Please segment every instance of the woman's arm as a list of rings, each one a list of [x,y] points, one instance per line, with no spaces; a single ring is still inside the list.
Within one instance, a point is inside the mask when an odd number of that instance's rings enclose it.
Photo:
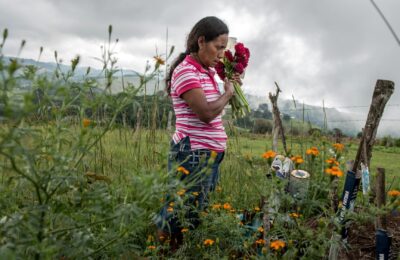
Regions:
[[[224,82],[224,86],[225,90],[224,94],[220,96],[216,101],[208,102],[205,96],[204,92],[202,88],[198,88],[192,89],[182,94],[182,97],[193,111],[198,115],[199,119],[205,123],[209,123],[220,114],[234,93],[234,88],[232,82],[226,79]]]

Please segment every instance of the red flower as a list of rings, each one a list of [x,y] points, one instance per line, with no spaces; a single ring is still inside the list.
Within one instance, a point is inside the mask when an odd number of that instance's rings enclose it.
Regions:
[[[246,68],[248,64],[248,59],[244,56],[239,56],[241,57],[236,57],[236,62],[241,64],[243,67],[244,68]]]
[[[248,48],[245,48],[246,56],[248,60],[250,57],[250,52]]]
[[[240,74],[242,74],[244,71],[244,65],[243,67],[242,63],[236,63],[236,65],[234,67],[234,71]]]
[[[225,53],[225,57],[226,57],[228,61],[233,62],[234,60],[234,58],[232,52],[230,50],[226,50]]]
[[[220,61],[220,62],[217,63],[215,67],[215,69],[219,77],[223,80],[224,80],[226,76],[225,73],[225,67],[224,63]]]
[[[243,44],[244,43],[237,43],[235,46],[235,56],[245,56],[246,54],[246,49]]]

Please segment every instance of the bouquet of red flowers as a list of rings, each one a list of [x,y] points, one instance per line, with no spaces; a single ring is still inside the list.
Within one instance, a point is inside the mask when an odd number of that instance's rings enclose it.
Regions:
[[[217,64],[215,68],[217,73],[222,80],[226,78],[232,81],[234,73],[243,74],[248,64],[249,59],[250,55],[249,49],[244,46],[243,43],[238,43],[234,46],[235,50],[234,54],[229,50],[225,51],[223,59]],[[232,109],[232,114],[234,118],[243,117],[246,113],[251,111],[250,110],[248,103],[238,82],[233,81],[233,85],[235,90],[235,95],[231,98],[230,102]]]

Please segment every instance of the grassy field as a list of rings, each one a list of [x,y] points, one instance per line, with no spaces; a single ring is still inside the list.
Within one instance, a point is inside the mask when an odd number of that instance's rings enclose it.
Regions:
[[[102,127],[83,128],[79,126],[64,128],[62,136],[55,125],[39,126],[31,133],[21,131],[24,150],[14,159],[18,166],[13,169],[6,156],[2,156],[1,190],[2,234],[7,238],[8,244],[1,244],[0,256],[13,258],[18,255],[33,256],[38,252],[44,257],[67,256],[74,258],[83,255],[89,257],[125,257],[154,256],[166,249],[154,239],[155,229],[151,221],[162,205],[165,195],[183,188],[182,184],[172,182],[167,171],[167,157],[171,133],[166,131],[120,128],[113,129],[102,136]],[[326,255],[331,232],[332,214],[329,208],[330,177],[324,172],[326,159],[331,156],[332,140],[325,138],[288,138],[288,146],[294,155],[302,155],[306,161],[298,167],[311,172],[310,196],[306,201],[298,202],[282,191],[283,183],[275,179],[267,179],[268,163],[261,155],[271,148],[271,136],[243,134],[230,135],[225,158],[221,168],[220,187],[211,195],[210,210],[202,216],[203,224],[196,230],[186,234],[183,246],[174,257],[196,257],[200,255],[204,258],[268,256],[273,257],[294,257],[300,254],[314,257]],[[276,217],[285,221],[275,223],[269,238],[285,241],[285,249],[269,251],[257,244],[262,238],[257,232],[242,228],[237,223],[244,212],[252,212],[253,217],[260,213],[260,197],[266,197],[273,201],[274,196],[279,196],[282,203]],[[400,152],[398,148],[378,147],[374,148],[371,168],[385,167],[387,175],[387,188],[400,190],[400,183],[396,173],[400,170]],[[357,147],[357,140],[344,140],[345,149],[342,154],[341,163],[354,158]],[[313,165],[304,153],[310,146],[317,146],[320,152]],[[101,136],[98,142],[86,152],[87,146],[74,146],[74,140],[80,145],[85,137],[91,140],[97,136]],[[377,211],[366,211],[359,216],[361,223],[372,220]],[[72,164],[70,158],[77,158],[75,152],[82,150],[86,151],[79,164]],[[304,216],[293,222],[287,222],[288,214],[297,214]],[[338,194],[341,194],[344,177],[340,177]],[[359,199],[359,205],[368,207],[367,200]],[[208,239],[217,245],[213,246],[202,244]],[[242,225],[261,225],[241,220]],[[310,232],[310,227],[316,221],[320,224]],[[14,248],[20,248],[22,253],[12,253]],[[303,241],[301,245],[289,241]],[[25,158],[31,158],[34,166]],[[48,208],[43,216],[43,207]],[[22,240],[25,235],[31,240]],[[36,147],[43,147],[39,153]],[[77,243],[69,243],[75,238]],[[318,233],[318,239],[312,239]],[[29,168],[36,172],[30,173]],[[31,253],[27,248],[33,248]]]

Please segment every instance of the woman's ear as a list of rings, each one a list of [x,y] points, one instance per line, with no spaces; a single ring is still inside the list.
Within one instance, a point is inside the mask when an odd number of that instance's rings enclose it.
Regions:
[[[205,37],[204,36],[200,36],[198,39],[198,43],[199,49],[200,49],[204,48],[206,41],[205,42]]]

